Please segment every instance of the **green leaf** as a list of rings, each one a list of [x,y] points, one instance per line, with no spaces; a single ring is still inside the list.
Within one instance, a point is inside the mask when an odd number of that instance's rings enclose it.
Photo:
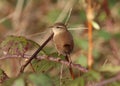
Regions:
[[[94,21],[92,21],[92,25],[96,30],[100,30],[100,27],[98,23]]]
[[[32,82],[34,82],[32,83],[36,86],[53,86],[52,81],[50,77],[44,74],[31,74],[30,76],[29,74],[29,80]]]
[[[55,49],[52,47],[44,47],[44,50],[47,55],[50,55]]]
[[[80,64],[85,67],[87,67],[87,57],[83,55],[82,55],[78,58],[76,63]]]
[[[84,10],[80,10],[79,12],[80,18],[79,22],[80,20],[82,23],[86,21],[86,14]]]
[[[67,86],[85,86],[85,80],[81,77],[79,78],[78,78],[70,82]]]
[[[110,82],[109,86],[120,86],[120,82],[116,81],[115,81],[111,83]]]
[[[100,55],[100,53],[98,49],[94,49],[93,51],[93,55],[94,59],[98,59]]]
[[[119,0],[108,0],[108,3],[110,8],[114,6],[118,1]]]
[[[118,13],[120,17],[120,9],[118,9]]]
[[[117,39],[119,39],[120,37],[120,33],[118,33],[120,32],[116,33],[112,36],[115,37]]]
[[[23,79],[21,78],[19,78],[15,80],[12,86],[25,86],[25,83]]]
[[[49,70],[51,68],[55,67],[55,69],[57,65],[58,67],[58,63],[44,60],[38,61],[39,60],[34,60],[33,62],[32,60],[32,65],[34,68],[36,72],[45,72]]]
[[[92,80],[96,81],[99,81],[101,78],[101,76],[99,72],[92,70],[88,72],[84,75],[83,76],[83,77],[88,79],[88,81],[94,81]]]
[[[116,66],[109,64],[107,64],[105,65],[100,68],[99,67],[99,71],[106,72],[111,72],[116,73],[120,71],[120,66],[118,66],[120,65]]]
[[[23,55],[29,50],[31,50],[31,48],[34,48],[39,46],[37,43],[25,38],[26,37],[19,36],[15,36],[11,35],[11,36],[6,37],[2,42],[0,45],[1,49],[8,54],[12,54]]]
[[[76,41],[74,41],[76,45],[77,45],[81,48],[85,50],[89,49],[88,48],[88,41],[87,40],[82,38],[74,37],[74,40]]]
[[[97,31],[96,34],[97,36],[102,38],[106,41],[107,41],[111,39],[111,34],[108,32],[104,30],[99,30],[101,31]],[[96,37],[96,36],[95,35],[95,37]]]
[[[1,85],[4,86],[12,86],[15,80],[15,77],[14,79],[12,78],[11,78],[7,80]]]
[[[6,21],[2,22],[4,26],[6,26],[8,28],[12,28],[12,25],[10,20],[4,20]]]
[[[102,22],[106,19],[106,13],[105,12],[101,12],[99,16],[98,15],[98,19],[101,23]]]

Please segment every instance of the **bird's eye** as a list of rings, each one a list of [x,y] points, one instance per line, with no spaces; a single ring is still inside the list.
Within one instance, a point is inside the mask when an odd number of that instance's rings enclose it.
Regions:
[[[56,26],[56,28],[58,28],[59,29],[63,27],[61,26]]]

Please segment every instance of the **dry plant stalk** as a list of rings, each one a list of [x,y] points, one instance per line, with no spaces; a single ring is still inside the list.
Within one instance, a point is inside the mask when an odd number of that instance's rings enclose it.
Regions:
[[[91,0],[86,0],[88,1],[88,5],[86,11],[87,18],[88,32],[88,40],[89,44],[88,51],[88,68],[91,69],[93,62],[92,52],[93,48],[92,34],[92,22],[94,18],[93,11],[93,9],[91,5]]]

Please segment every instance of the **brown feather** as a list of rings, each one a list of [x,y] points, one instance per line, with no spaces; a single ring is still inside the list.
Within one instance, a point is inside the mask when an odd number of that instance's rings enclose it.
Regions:
[[[73,48],[74,45],[72,35],[71,37],[70,31],[69,33],[66,29],[65,31],[55,35],[53,38],[53,40],[57,49],[58,52],[63,55],[70,54],[72,52]]]
[[[70,56],[69,58],[71,52],[73,51],[74,44],[72,35],[70,33],[67,29],[66,25],[65,25],[62,23],[56,23],[53,27],[54,36],[53,39],[54,43],[59,54],[60,54],[64,55],[67,61],[70,62],[69,60]],[[72,69],[70,65],[69,70],[72,78],[74,79],[74,74]]]

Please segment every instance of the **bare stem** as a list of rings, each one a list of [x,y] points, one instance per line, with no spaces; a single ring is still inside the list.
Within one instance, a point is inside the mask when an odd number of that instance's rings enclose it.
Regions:
[[[77,64],[71,63],[71,66],[70,64],[68,61],[64,60],[63,60],[60,58],[56,58],[51,56],[47,56],[43,55],[44,56],[36,56],[36,59],[41,60],[53,61],[54,62],[60,63],[69,67],[75,68],[79,70],[80,71],[84,72],[88,72],[88,70],[84,67],[79,64]],[[10,58],[8,59],[13,58],[21,58],[21,56],[13,55],[7,55],[2,57],[1,56],[0,60],[5,59],[7,59]],[[31,55],[25,55],[24,58],[29,58],[30,56]],[[33,56],[31,56],[31,57],[32,57]]]

